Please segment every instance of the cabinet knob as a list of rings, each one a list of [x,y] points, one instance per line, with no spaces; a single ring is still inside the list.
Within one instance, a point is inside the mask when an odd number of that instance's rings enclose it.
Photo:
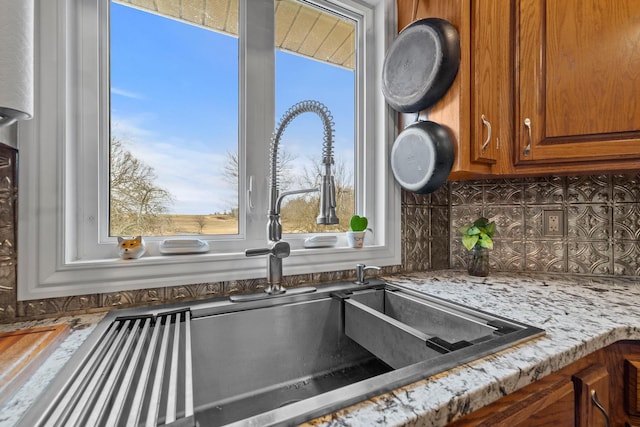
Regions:
[[[487,127],[487,138],[483,144],[481,149],[483,154],[485,153],[486,149],[490,142],[491,138],[491,125],[489,121],[486,118],[484,114],[482,114],[481,118],[483,125]]]
[[[529,156],[531,151],[531,144],[532,136],[531,125],[531,121],[529,118],[525,118],[524,123],[524,125],[527,129],[527,144],[523,152],[524,156]]]

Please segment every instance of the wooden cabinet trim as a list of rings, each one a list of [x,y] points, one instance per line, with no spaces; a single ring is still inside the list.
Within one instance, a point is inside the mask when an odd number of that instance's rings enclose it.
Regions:
[[[521,426],[572,426],[575,420],[577,426],[604,426],[604,416],[591,404],[590,395],[591,389],[595,389],[601,403],[608,407],[611,426],[640,425],[640,416],[628,413],[625,409],[625,399],[630,397],[625,391],[630,372],[640,367],[640,341],[619,341],[584,357],[559,370],[512,393],[491,404],[466,415],[448,426],[459,427],[504,425],[511,427],[520,425],[512,420],[519,420],[518,411],[522,410],[525,415],[533,414],[526,403],[537,398],[544,400],[546,396],[564,396],[569,388],[572,392],[571,405],[567,406],[564,402],[547,411],[541,410],[533,417],[526,420]],[[636,395],[631,397],[635,400],[640,393],[640,389],[634,381]],[[627,361],[633,361],[633,370],[624,369],[630,365]],[[553,394],[555,388],[559,394]],[[570,414],[561,414],[562,410]],[[537,407],[532,407],[534,414]]]
[[[562,373],[556,373],[543,378],[536,382],[534,386],[529,386],[508,395],[496,403],[480,409],[450,424],[449,427],[483,427],[496,426],[512,427],[524,422],[537,412],[544,410],[558,401],[565,402],[573,408],[574,394],[574,387],[569,376]],[[573,420],[573,413],[570,418]]]
[[[640,416],[640,360],[633,360],[625,359],[625,410],[631,415]]]
[[[572,379],[575,385],[575,391],[576,395],[575,400],[575,427],[605,427],[610,412],[609,399],[609,374],[606,368],[600,364],[595,364],[573,375]],[[606,412],[607,416],[603,415],[593,402],[592,399],[598,399],[601,405]],[[591,393],[595,393],[594,397]]]

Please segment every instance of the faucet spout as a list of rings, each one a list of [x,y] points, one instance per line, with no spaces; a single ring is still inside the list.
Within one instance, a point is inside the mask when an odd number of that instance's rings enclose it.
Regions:
[[[278,152],[281,138],[286,128],[294,118],[303,113],[308,112],[316,113],[322,120],[324,132],[322,155],[322,179],[319,187],[320,195],[320,212],[316,220],[318,224],[330,225],[340,223],[336,213],[336,199],[335,180],[332,174],[332,168],[334,163],[333,150],[333,118],[327,107],[318,101],[306,100],[295,104],[284,113],[272,137],[270,156],[270,202],[268,232],[268,238],[272,241],[281,240],[281,228],[273,225],[279,223],[280,205],[283,196],[298,193],[294,192],[283,193],[282,197],[279,193],[278,170]],[[299,190],[299,192],[308,192],[311,190]]]
[[[320,212],[317,218],[317,224],[339,224],[339,219],[336,214],[336,206],[335,181],[334,176],[330,174],[330,168],[328,173],[327,171],[322,177],[322,180],[320,192],[321,195],[320,200]]]
[[[276,200],[274,207],[269,211],[268,215],[267,232],[269,241],[281,241],[282,229],[280,218],[280,212],[282,200],[286,197],[291,195],[322,191],[317,186],[316,188],[304,189],[285,192],[279,195]]]
[[[283,198],[290,195],[320,191],[320,213],[317,218],[317,224],[338,224],[339,220],[335,212],[336,202],[335,180],[332,174],[332,167],[334,163],[333,152],[333,118],[327,107],[318,101],[308,100],[297,103],[287,110],[281,119],[272,137],[270,156],[270,182],[269,205],[267,228],[268,247],[261,249],[250,249],[245,251],[246,256],[268,255],[267,267],[268,285],[265,290],[268,295],[285,293],[285,288],[281,285],[282,279],[282,259],[288,257],[290,253],[289,243],[281,241],[282,237],[282,226],[280,222],[280,209]],[[314,112],[321,118],[324,130],[324,139],[322,155],[323,168],[322,173],[322,180],[319,187],[291,191],[280,194],[278,182],[278,151],[281,138],[284,131],[294,118],[305,112]]]
[[[268,285],[264,292],[271,294],[277,294],[284,293],[285,291],[281,284],[282,276],[282,259],[288,257],[290,254],[290,246],[288,242],[279,241],[277,242],[273,242],[268,248],[252,249],[245,250],[245,256],[249,257],[263,255],[267,255],[268,260],[267,267]]]

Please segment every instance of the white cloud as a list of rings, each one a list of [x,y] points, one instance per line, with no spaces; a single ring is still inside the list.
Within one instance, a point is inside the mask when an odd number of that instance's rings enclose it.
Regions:
[[[186,214],[206,214],[228,210],[237,199],[236,189],[223,178],[224,169],[227,162],[227,147],[216,146],[215,141],[187,140],[180,137],[165,135],[158,131],[152,130],[148,124],[154,117],[150,114],[124,117],[112,116],[113,134],[122,139],[126,149],[155,170],[157,177],[157,184],[174,195],[175,201],[172,212]],[[303,134],[310,136],[300,137],[298,133],[292,132],[284,137],[280,148],[297,157],[290,165],[293,175],[303,176],[305,167],[309,170],[313,170],[313,161],[320,161],[322,152],[322,127],[318,127]],[[335,141],[335,153],[336,162],[344,162],[345,167],[353,174],[353,143],[349,141]],[[294,189],[300,188],[300,184],[293,184]]]
[[[235,189],[223,179],[224,167],[227,161],[226,151],[218,152],[213,144],[197,143],[176,138],[168,138],[142,127],[145,118],[114,119],[114,134],[122,138],[126,149],[153,169],[157,177],[157,184],[171,193],[175,199],[172,213],[205,214],[224,211],[230,208],[230,203],[237,198]],[[193,147],[211,147],[207,152]]]
[[[145,98],[141,95],[137,93],[118,88],[112,87],[111,89],[111,93],[117,95],[122,96],[127,98],[138,99],[143,99]]]

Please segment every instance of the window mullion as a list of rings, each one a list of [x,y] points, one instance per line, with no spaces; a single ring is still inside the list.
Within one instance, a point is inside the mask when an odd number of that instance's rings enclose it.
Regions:
[[[240,159],[245,159],[245,171],[241,173],[240,188],[246,188],[249,176],[253,176],[252,201],[251,209],[243,197],[247,192],[241,192],[241,206],[245,205],[246,233],[248,242],[266,240],[266,216],[268,200],[268,164],[270,140],[274,125],[275,69],[274,41],[275,37],[275,19],[265,19],[265,15],[274,17],[274,0],[240,0],[240,7],[240,100]]]

